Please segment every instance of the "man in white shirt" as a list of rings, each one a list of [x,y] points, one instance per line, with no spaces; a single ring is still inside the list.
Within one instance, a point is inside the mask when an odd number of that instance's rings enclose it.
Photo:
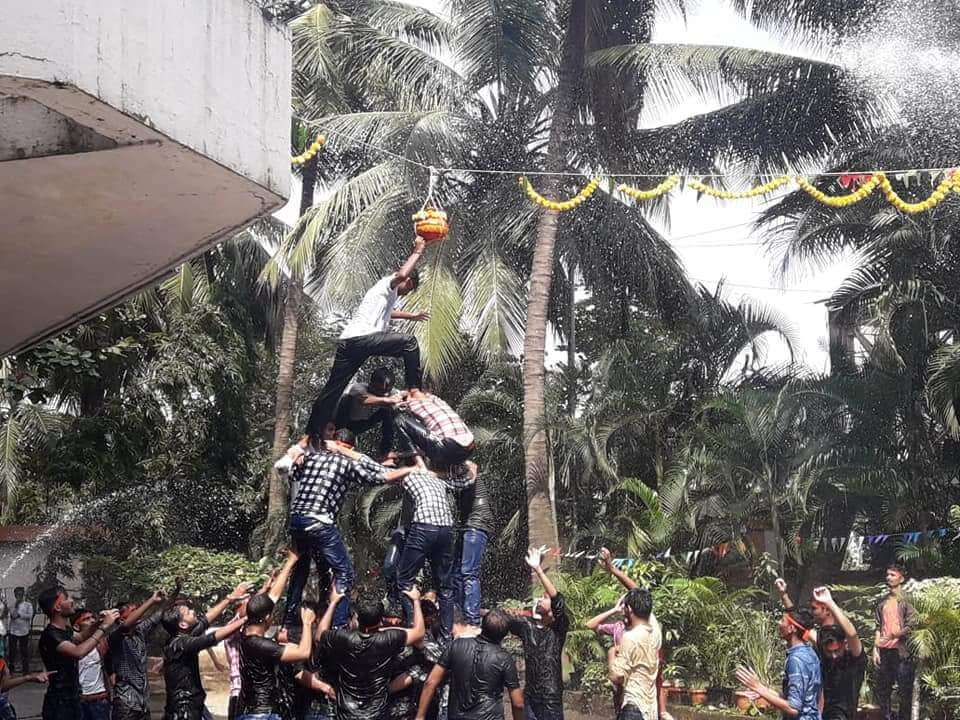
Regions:
[[[421,372],[419,346],[415,336],[389,332],[390,320],[395,319],[422,321],[429,318],[428,313],[408,313],[394,309],[398,299],[415,290],[419,283],[419,275],[415,268],[424,251],[426,242],[418,236],[414,243],[413,252],[396,272],[381,279],[368,291],[339,337],[336,353],[329,377],[320,395],[314,403],[306,430],[312,444],[316,445],[324,426],[334,418],[335,407],[345,389],[365,361],[371,357],[401,357],[403,362],[405,387],[409,390],[419,389]]]
[[[29,637],[34,611],[33,605],[25,599],[25,591],[23,587],[16,587],[14,590],[15,602],[11,612],[11,618],[9,628],[9,655],[10,661],[9,666],[12,673],[18,656],[21,661],[22,673],[26,675],[29,671],[30,651]]]
[[[78,669],[81,697],[81,720],[109,720],[111,713],[111,705],[108,685],[103,669],[103,658],[107,652],[108,644],[105,637],[97,645],[78,661]],[[74,632],[79,635],[92,633],[92,628],[98,619],[91,611],[84,609],[77,609],[74,619]]]

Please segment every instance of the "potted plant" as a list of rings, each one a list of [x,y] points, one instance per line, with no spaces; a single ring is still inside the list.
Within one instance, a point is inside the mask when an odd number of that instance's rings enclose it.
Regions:
[[[708,693],[707,689],[708,685],[707,681],[702,679],[692,679],[690,682],[689,696],[691,705],[696,706],[701,706],[707,704]]]

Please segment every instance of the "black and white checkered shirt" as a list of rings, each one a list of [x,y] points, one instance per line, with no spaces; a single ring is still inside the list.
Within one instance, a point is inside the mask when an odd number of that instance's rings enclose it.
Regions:
[[[160,622],[163,611],[155,611],[152,615],[142,620],[128,631],[116,631],[109,638],[109,655],[116,678],[114,693],[115,702],[125,707],[143,712],[147,712],[150,693],[147,675],[147,654],[149,638]]]
[[[451,527],[455,524],[451,506],[452,498],[450,492],[450,486],[435,474],[424,470],[416,470],[403,478],[402,483],[404,489],[413,502],[414,508],[412,522],[427,524],[443,527]]]
[[[384,467],[365,456],[356,461],[336,453],[319,452],[307,455],[302,464],[294,467],[292,481],[297,483],[297,494],[290,507],[290,514],[315,517],[329,523],[335,523],[348,491],[353,484],[375,485],[385,482]]]

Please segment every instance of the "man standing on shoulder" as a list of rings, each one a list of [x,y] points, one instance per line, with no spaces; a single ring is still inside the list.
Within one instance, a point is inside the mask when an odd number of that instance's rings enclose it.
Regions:
[[[25,599],[25,591],[23,587],[15,587],[14,592],[14,605],[11,611],[9,632],[10,646],[9,651],[10,671],[14,672],[17,658],[20,657],[22,673],[26,675],[29,671],[30,651],[30,644],[29,640],[34,612],[34,606]]]
[[[115,679],[111,720],[149,720],[149,689],[147,669],[147,644],[151,635],[160,623],[162,612],[156,612],[145,618],[150,610],[159,606],[164,601],[164,593],[157,591],[142,604],[126,603],[120,607],[120,629],[109,638],[109,652]]]
[[[38,598],[38,604],[49,619],[49,623],[40,635],[39,652],[46,670],[50,672],[47,691],[44,698],[42,713],[43,720],[81,720],[81,691],[79,677],[79,661],[97,648],[98,644],[114,629],[118,616],[116,609],[102,612],[100,623],[91,623],[84,632],[75,635],[71,627],[70,620],[75,614],[74,601],[61,588],[55,587],[42,592]]]
[[[205,616],[198,618],[196,611],[185,604],[177,604],[163,612],[161,623],[171,637],[164,649],[164,677],[166,689],[166,702],[164,720],[203,720],[206,694],[203,688],[199,667],[199,653],[219,643],[240,629],[244,620],[238,614],[227,624],[213,632],[207,633],[208,627],[232,604],[243,600],[248,593],[250,583],[240,583],[233,592],[210,609]]]
[[[829,589],[824,586],[813,590],[813,598],[825,607],[838,622],[834,625],[825,625],[820,628],[818,643],[822,670],[824,705],[822,712],[822,720],[855,720],[860,692],[864,679],[866,667],[866,656],[854,625],[835,602]]]
[[[513,618],[508,629],[522,640],[526,672],[526,685],[524,689],[524,706],[526,720],[563,720],[563,690],[562,661],[563,649],[569,627],[569,621],[564,598],[542,569],[542,549],[530,548],[525,560],[544,588],[546,594],[536,601],[535,621],[528,618]]]
[[[904,567],[894,564],[887,567],[885,576],[887,592],[875,608],[876,629],[873,659],[877,668],[876,695],[884,720],[893,720],[892,701],[893,688],[897,686],[899,705],[898,720],[909,720],[911,713],[915,668],[909,653],[908,637],[915,620],[915,610],[906,600],[903,590],[906,575]]]
[[[365,361],[371,357],[401,357],[404,365],[404,381],[407,390],[419,389],[421,372],[419,346],[415,336],[389,332],[390,321],[394,319],[421,321],[429,318],[428,313],[408,313],[394,309],[399,298],[411,293],[419,286],[419,275],[415,268],[427,245],[422,238],[416,237],[412,253],[397,271],[381,279],[368,291],[339,337],[334,361],[326,384],[312,408],[306,431],[315,445],[326,422],[333,420],[336,405],[345,389]]]
[[[515,661],[500,644],[509,632],[511,620],[503,611],[493,610],[483,617],[480,635],[454,639],[429,675],[420,697],[416,720],[425,720],[436,691],[449,674],[450,688],[447,714],[448,720],[503,720],[503,690],[508,690],[514,720],[522,720],[524,713],[524,696],[519,684]]]
[[[455,586],[458,604],[461,608],[468,624],[479,627],[481,623],[481,571],[486,547],[494,529],[494,518],[490,495],[483,477],[475,463],[468,461],[461,465],[453,466],[446,472],[441,471],[437,474],[442,478],[453,476],[465,478],[468,484],[458,492],[457,499],[461,537],[461,552],[459,558],[455,558]]]
[[[820,663],[815,651],[808,643],[811,629],[815,626],[812,614],[808,609],[795,609],[784,613],[778,627],[781,637],[787,644],[788,648],[782,694],[762,684],[755,671],[744,667],[737,667],[736,678],[750,691],[769,702],[771,706],[782,713],[785,720],[820,720],[820,705],[822,682]]]
[[[611,653],[609,660],[609,674],[611,682],[623,690],[618,716],[622,720],[656,720],[659,714],[657,684],[659,668],[659,655],[662,644],[662,636],[659,625],[651,622],[652,596],[648,590],[635,588],[628,591],[622,605],[627,628],[615,653]]]

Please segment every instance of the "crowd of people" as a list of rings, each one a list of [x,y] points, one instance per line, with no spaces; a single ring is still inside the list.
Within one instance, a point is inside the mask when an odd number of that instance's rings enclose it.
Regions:
[[[480,569],[495,520],[481,469],[471,460],[475,440],[469,427],[444,400],[422,389],[419,348],[415,336],[390,331],[390,320],[422,321],[428,314],[396,310],[397,302],[419,285],[416,267],[426,244],[418,237],[411,254],[396,272],[381,279],[367,293],[340,336],[329,379],[312,408],[305,435],[276,464],[290,478],[290,547],[284,565],[258,590],[243,583],[204,613],[176,592],[95,614],[79,607],[61,587],[42,591],[37,602],[49,620],[38,641],[45,672],[29,674],[26,642],[20,649],[23,673],[14,678],[12,664],[0,663],[0,688],[6,690],[26,682],[46,683],[43,720],[145,720],[150,718],[147,646],[158,627],[167,633],[162,655],[167,720],[202,720],[208,716],[199,663],[200,654],[223,642],[231,671],[230,719],[252,720],[501,720],[506,690],[515,720],[563,720],[563,653],[570,622],[565,600],[542,567],[543,549],[531,548],[525,560],[545,593],[534,602],[530,616],[498,610],[481,611]],[[794,608],[781,584],[785,607],[779,631],[789,647],[782,693],[763,686],[753,670],[739,667],[737,677],[751,691],[793,719],[853,720],[866,661],[855,629],[825,588],[814,590],[812,610]],[[663,635],[650,594],[614,565],[608,549],[599,550],[600,561],[627,591],[616,607],[588,621],[586,627],[613,639],[607,662],[620,720],[669,720],[660,693]],[[336,522],[347,495],[356,487],[392,483],[402,488],[405,508],[384,562],[382,597],[354,597],[353,561]],[[891,568],[886,575],[892,594],[877,610],[876,660],[888,685],[899,682],[901,698],[912,683],[912,670],[903,652],[913,613],[898,595],[903,573]],[[404,387],[398,391],[390,368],[375,368],[366,383],[352,380],[367,359],[386,356],[402,358]],[[510,633],[522,642],[525,682],[521,691],[516,661],[501,645]],[[357,451],[357,435],[380,429],[375,458]],[[325,600],[322,607],[303,600],[312,574]],[[29,605],[18,588],[15,620],[23,621]],[[16,717],[5,694],[0,694],[0,720]],[[425,598],[418,589],[425,577],[437,590]],[[12,649],[20,644],[11,621]],[[229,608],[233,617],[219,625]]]

